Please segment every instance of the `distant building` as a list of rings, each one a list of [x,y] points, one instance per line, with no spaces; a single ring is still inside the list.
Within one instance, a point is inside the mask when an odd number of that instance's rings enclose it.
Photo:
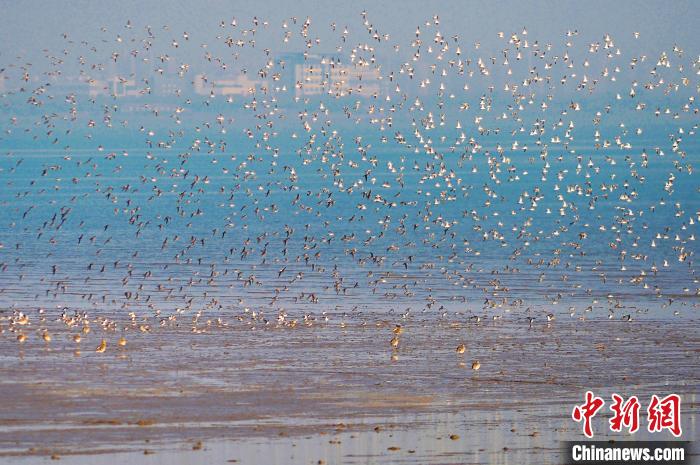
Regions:
[[[182,83],[188,81],[179,81],[158,79],[153,81],[152,85],[154,89],[154,93],[161,96],[170,96],[177,95],[181,91]]]
[[[210,78],[201,74],[197,74],[194,80],[194,92],[200,95],[208,95],[212,96],[217,95],[227,96],[234,95],[244,96],[255,92],[257,86],[264,85],[265,81],[251,80],[245,74],[233,79]]]
[[[272,76],[272,90],[277,93],[282,95],[286,95],[291,98],[296,95],[297,81],[297,68],[304,65],[305,61],[305,53],[284,53],[276,56],[275,61],[276,68]]]
[[[115,76],[106,80],[98,80],[92,79],[88,82],[89,86],[88,94],[92,97],[102,96],[125,97],[137,97],[147,93],[146,89],[137,85],[135,79],[127,79]]]
[[[112,91],[112,95],[116,97],[139,96],[143,95],[146,91],[142,88],[138,87],[135,80],[131,79],[126,79],[119,77],[113,77],[110,82]]]
[[[363,97],[369,97],[381,92],[382,77],[380,71],[376,68],[343,61],[339,56],[331,56],[313,55],[301,53],[291,53],[278,56],[276,61],[281,69],[272,78],[276,81],[273,88],[279,92],[287,92],[295,97],[303,97],[319,95],[327,95],[338,96],[355,95]]]
[[[109,85],[106,81],[102,80],[90,79],[88,83],[89,84],[88,93],[90,97],[94,97],[103,96],[109,95]]]

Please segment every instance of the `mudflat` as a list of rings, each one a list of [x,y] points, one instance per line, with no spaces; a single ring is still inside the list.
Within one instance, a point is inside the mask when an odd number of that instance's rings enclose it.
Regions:
[[[384,320],[310,322],[293,328],[237,323],[205,326],[195,333],[189,328],[161,328],[154,332],[126,331],[126,345],[119,346],[116,335],[90,333],[76,345],[67,332],[55,332],[50,345],[37,336],[19,345],[13,338],[1,336],[0,396],[5,399],[0,415],[0,461],[4,463],[35,463],[39,459],[59,459],[64,463],[110,463],[127,453],[129,463],[175,463],[195,460],[204,463],[429,463],[514,463],[539,457],[543,463],[558,463],[561,443],[579,432],[569,413],[588,388],[607,398],[612,392],[645,400],[649,395],[671,392],[683,395],[683,434],[694,438],[698,415],[697,394],[700,380],[695,366],[700,347],[696,321],[620,321],[564,319],[534,324],[498,321],[463,322],[449,317],[402,320],[400,345],[390,347],[396,323]],[[606,411],[594,419],[596,437],[610,437]],[[94,351],[104,337],[108,346],[103,354]],[[455,351],[459,342],[466,346],[463,355]],[[646,437],[640,430],[634,438]]]

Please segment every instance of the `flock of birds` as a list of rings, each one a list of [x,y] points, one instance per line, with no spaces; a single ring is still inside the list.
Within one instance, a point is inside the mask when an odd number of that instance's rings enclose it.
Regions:
[[[24,344],[31,336],[51,345],[52,333],[62,332],[78,347],[96,326],[101,332],[95,352],[106,352],[111,333],[123,348],[129,331],[151,333],[163,328],[185,328],[197,334],[231,326],[290,328],[388,319],[395,325],[389,346],[398,350],[405,320],[452,318],[478,325],[487,320],[509,319],[530,326],[566,315],[580,320],[600,309],[607,318],[630,321],[636,314],[693,313],[700,291],[694,267],[696,225],[700,218],[699,186],[691,161],[697,154],[699,60],[675,45],[657,55],[626,54],[609,34],[586,44],[577,30],[564,33],[560,44],[533,40],[527,30],[497,34],[499,51],[442,31],[437,15],[419,25],[406,41],[395,40],[362,13],[357,26],[318,25],[309,18],[290,18],[278,26],[258,17],[221,21],[211,37],[197,37],[195,33],[125,24],[123,30],[100,29],[102,39],[91,43],[63,34],[38,64],[0,55],[2,123],[0,141],[0,334]],[[115,84],[137,88],[132,97],[56,89],[69,80],[113,92],[107,73],[116,72]],[[217,95],[213,76],[248,76],[253,85],[241,95]],[[212,87],[204,96],[191,91],[197,73]],[[156,95],[160,82],[175,82],[167,98]],[[302,49],[298,64],[277,52]],[[66,77],[77,68],[78,79]]]

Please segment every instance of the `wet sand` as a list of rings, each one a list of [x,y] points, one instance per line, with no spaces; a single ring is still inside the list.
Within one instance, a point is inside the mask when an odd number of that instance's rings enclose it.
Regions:
[[[203,325],[199,334],[188,327],[155,328],[151,333],[126,332],[127,346],[117,347],[118,334],[96,328],[81,341],[79,355],[67,332],[56,329],[48,345],[35,333],[22,346],[9,334],[0,335],[0,396],[5,400],[0,411],[0,463],[35,463],[59,458],[61,463],[94,464],[121,462],[159,464],[174,463],[560,463],[560,441],[581,439],[580,426],[570,419],[571,410],[589,388],[607,400],[613,392],[626,396],[637,395],[644,405],[651,394],[681,393],[684,438],[697,438],[700,336],[697,321],[690,317],[675,321],[635,320],[627,322],[560,317],[550,323],[496,320],[479,322],[448,316],[398,321],[371,319],[318,322],[294,328],[233,323],[227,326]],[[622,439],[627,436],[608,432],[608,410],[594,418],[596,438]],[[404,328],[399,347],[393,351],[389,343],[396,322]],[[102,337],[108,341],[106,353],[94,353]],[[460,341],[467,345],[464,355],[454,352]],[[472,361],[479,360],[482,368],[472,371]],[[638,432],[633,439],[648,438],[647,432]],[[671,439],[664,434],[654,434],[653,439]]]

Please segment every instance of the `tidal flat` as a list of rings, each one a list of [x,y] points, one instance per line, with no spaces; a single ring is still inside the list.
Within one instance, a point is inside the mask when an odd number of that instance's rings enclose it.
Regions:
[[[0,415],[0,463],[27,464],[60,459],[60,463],[95,464],[122,462],[150,464],[183,463],[446,463],[560,463],[561,442],[580,434],[581,426],[571,420],[570,411],[588,389],[607,399],[614,392],[624,396],[637,395],[644,403],[651,394],[678,393],[683,397],[682,422],[685,437],[697,437],[700,335],[696,321],[656,321],[562,320],[534,324],[497,321],[464,322],[448,317],[405,320],[397,349],[389,345],[396,325],[383,319],[305,324],[294,328],[256,327],[241,322],[227,326],[205,325],[195,334],[189,327],[162,329],[152,334],[134,329],[126,332],[127,345],[119,346],[115,337],[108,339],[105,353],[94,352],[102,337],[89,334],[78,345],[65,333],[56,333],[50,344],[35,336],[20,345],[11,337],[0,337],[0,396],[5,400]],[[630,435],[609,432],[607,410],[594,418],[595,438],[622,440]],[[465,343],[465,353],[457,354],[455,340]],[[652,438],[672,439],[672,435],[655,433]],[[653,436],[642,430],[633,439]],[[478,370],[471,369],[473,360],[481,362]]]

